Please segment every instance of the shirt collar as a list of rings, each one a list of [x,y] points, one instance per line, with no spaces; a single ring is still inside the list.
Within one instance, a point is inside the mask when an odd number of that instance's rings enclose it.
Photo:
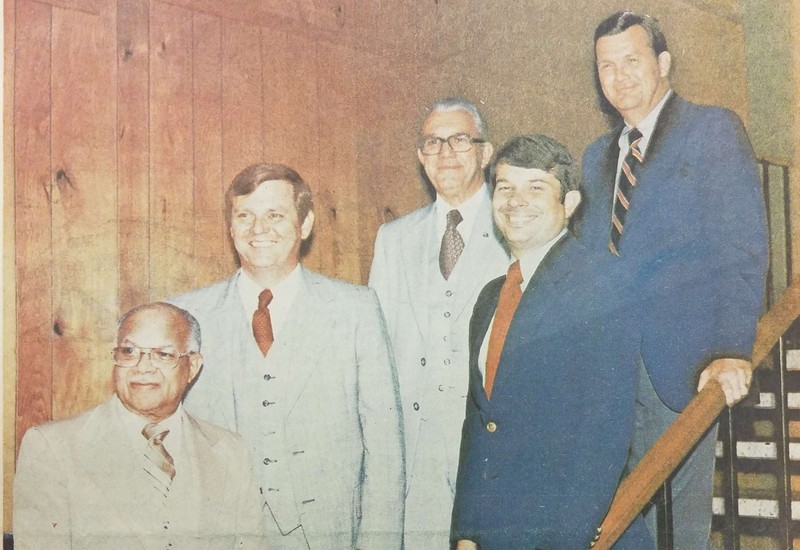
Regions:
[[[434,205],[438,231],[441,236],[444,233],[447,222],[447,215],[450,210],[456,209],[461,213],[462,221],[458,226],[458,231],[466,241],[476,220],[481,204],[485,198],[491,198],[488,186],[485,181],[478,190],[468,199],[456,207],[449,204],[438,193]]]
[[[260,285],[244,270],[240,268],[240,275],[237,282],[238,291],[245,311],[251,314],[257,309],[259,297],[264,288]],[[271,288],[273,296],[273,301],[278,300],[284,301],[284,298],[292,299],[296,294],[300,286],[301,278],[301,270],[299,262],[296,267],[283,279]]]
[[[122,425],[124,430],[135,447],[141,446],[145,442],[142,432],[146,425],[150,423],[147,419],[127,409],[116,394],[114,396],[116,414]],[[159,428],[170,431],[169,439],[173,446],[182,439],[182,423],[183,407],[181,403],[172,415],[158,423]]]
[[[643,137],[639,144],[640,151],[645,154],[656,125],[659,116],[666,102],[671,96],[673,92],[670,88],[665,95],[653,109],[636,127],[641,132]],[[620,150],[627,153],[628,147],[628,133],[634,128],[626,124],[619,139]]]
[[[523,279],[521,286],[524,291],[532,276],[534,275],[540,264],[553,245],[567,233],[567,228],[564,228],[558,235],[546,243],[532,250],[527,252],[519,259],[520,263],[520,267]]]

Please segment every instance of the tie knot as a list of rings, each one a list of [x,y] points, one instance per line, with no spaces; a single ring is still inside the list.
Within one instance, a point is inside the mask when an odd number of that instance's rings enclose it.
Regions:
[[[264,289],[259,295],[259,308],[262,309],[267,308],[273,299],[273,295],[270,289]]]
[[[458,209],[451,209],[447,214],[447,223],[448,227],[454,227],[458,225],[464,219]]]
[[[523,281],[519,259],[510,265],[507,274],[507,281],[510,283],[514,283],[520,285]]]
[[[638,147],[638,141],[642,139],[643,135],[639,129],[634,127],[630,131],[628,135],[629,147]]]
[[[149,423],[142,429],[142,434],[148,441],[152,439],[158,440],[160,443],[168,434],[170,430],[162,430],[159,428],[157,423]]]

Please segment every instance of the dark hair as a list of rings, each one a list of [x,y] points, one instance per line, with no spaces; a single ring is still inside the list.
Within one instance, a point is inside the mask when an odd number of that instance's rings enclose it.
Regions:
[[[439,99],[434,102],[425,118],[426,119],[431,113],[438,112],[452,112],[462,110],[468,113],[473,120],[478,132],[478,137],[482,139],[488,139],[488,133],[486,124],[480,112],[475,104],[465,99],[456,97],[447,97],[449,98]]]
[[[120,318],[117,324],[117,330],[119,331],[128,319],[137,314],[143,311],[153,311],[168,312],[174,316],[182,318],[187,324],[189,331],[187,345],[187,352],[199,352],[201,348],[201,333],[199,324],[195,317],[187,311],[172,304],[165,302],[154,302],[137,306],[124,313]]]
[[[234,198],[248,195],[255,191],[258,186],[266,181],[284,181],[292,185],[295,208],[297,213],[299,222],[302,223],[313,208],[313,203],[310,188],[296,171],[286,165],[275,163],[258,163],[247,167],[235,176],[225,195],[225,220],[230,225]]]
[[[597,27],[594,34],[594,77],[599,107],[602,112],[614,119],[619,119],[619,114],[607,99],[601,87],[597,65],[596,50],[597,43],[600,38],[619,34],[636,25],[641,26],[647,33],[650,46],[657,58],[662,53],[668,51],[667,41],[660,27],[658,19],[649,15],[636,13],[628,11],[621,11],[613,14],[601,22]]]
[[[491,164],[492,183],[496,185],[496,167],[501,164],[522,168],[543,170],[553,175],[560,182],[561,196],[562,203],[567,192],[581,189],[581,177],[575,162],[568,150],[563,144],[548,136],[540,134],[514,136],[498,150]]]

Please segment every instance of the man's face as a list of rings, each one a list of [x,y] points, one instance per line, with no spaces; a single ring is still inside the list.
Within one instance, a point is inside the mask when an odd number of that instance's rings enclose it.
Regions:
[[[233,198],[232,205],[230,232],[243,269],[249,273],[256,274],[261,270],[267,270],[284,275],[292,271],[299,261],[301,241],[309,236],[313,222],[313,213],[309,212],[302,224],[298,218],[293,195],[293,188],[290,183],[280,180],[271,180],[261,183],[251,194]]]
[[[116,393],[126,408],[153,422],[158,422],[168,417],[176,410],[184,395],[188,386],[197,375],[202,365],[202,356],[198,353],[179,358],[175,368],[155,368],[148,354],[143,354],[137,364],[131,367],[114,367],[113,379]],[[178,314],[168,311],[145,309],[134,314],[125,321],[119,330],[117,345],[121,347],[128,346],[139,348],[154,348],[179,354],[187,352],[189,332],[188,323]]]
[[[634,126],[647,116],[663,97],[670,87],[668,78],[671,61],[669,52],[662,52],[657,58],[650,44],[646,30],[641,25],[634,25],[623,32],[615,35],[601,37],[596,44],[597,71],[602,90],[608,100],[630,125]]]
[[[418,158],[437,193],[453,206],[457,206],[472,196],[480,187],[484,181],[483,170],[490,158],[493,150],[490,143],[473,143],[469,151],[454,153],[448,143],[443,143],[439,155],[424,155],[418,150]],[[426,119],[422,128],[422,137],[437,137],[444,140],[456,134],[463,134],[473,138],[479,138],[478,130],[471,115],[465,109],[446,112],[433,111]]]
[[[496,185],[493,197],[493,211],[495,223],[503,234],[513,254],[517,258],[555,238],[566,226],[568,220],[580,202],[580,192],[572,190],[567,193],[563,203],[560,199],[561,189],[559,181],[551,174],[543,170],[517,167],[502,163],[496,166]]]

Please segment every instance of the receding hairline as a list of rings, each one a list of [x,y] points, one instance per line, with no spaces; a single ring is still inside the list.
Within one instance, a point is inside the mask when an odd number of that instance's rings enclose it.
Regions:
[[[175,324],[176,320],[182,323],[181,329],[186,329],[186,340],[187,352],[200,352],[201,346],[201,337],[199,323],[188,311],[167,302],[153,302],[134,307],[123,314],[119,319],[117,323],[117,340],[120,337],[123,327],[127,324],[137,319],[140,315],[149,313],[160,314],[169,324],[173,328],[178,328]]]

